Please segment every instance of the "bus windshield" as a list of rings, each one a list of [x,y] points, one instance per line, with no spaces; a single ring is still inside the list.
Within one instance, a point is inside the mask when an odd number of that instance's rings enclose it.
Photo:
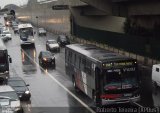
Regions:
[[[30,28],[23,28],[19,30],[20,34],[25,34],[29,36],[33,36],[33,28],[29,27]]]
[[[120,71],[115,71],[111,70],[114,72],[112,72],[109,70],[108,69],[106,73],[105,71],[104,78],[104,88],[105,90],[109,90],[124,89],[128,89],[133,87],[137,85],[138,84],[138,80],[137,73],[136,71],[126,71],[122,72],[119,70]]]

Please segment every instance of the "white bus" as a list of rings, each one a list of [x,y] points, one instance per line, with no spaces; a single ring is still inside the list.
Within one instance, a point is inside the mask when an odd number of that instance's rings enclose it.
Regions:
[[[31,24],[27,23],[28,24],[20,24],[18,25],[18,29],[20,37],[21,45],[26,44],[34,44],[34,35],[33,26]]]

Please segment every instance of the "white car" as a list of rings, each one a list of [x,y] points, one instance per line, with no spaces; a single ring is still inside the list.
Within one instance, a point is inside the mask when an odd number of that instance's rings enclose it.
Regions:
[[[12,38],[12,37],[11,33],[7,30],[6,30],[2,32],[1,37],[4,41],[11,40]]]
[[[38,30],[38,34],[39,36],[43,35],[46,36],[47,34],[46,30],[43,28],[39,28]]]
[[[8,97],[4,96],[0,96],[0,103],[2,110],[1,108],[2,113],[14,113],[14,110],[12,110],[11,103],[11,99]]]
[[[6,107],[4,106],[11,108],[11,110],[12,110],[17,113],[22,113],[23,111],[22,106],[21,106],[19,98],[16,92],[12,87],[8,85],[3,85],[5,86],[0,86],[0,98],[1,102],[0,102],[3,107]],[[8,102],[9,100],[9,104]]]
[[[160,88],[160,64],[155,64],[154,66],[153,64],[152,71],[152,83],[155,84],[153,85],[157,87],[158,85]]]
[[[46,50],[51,51],[61,52],[60,51],[60,47],[56,40],[47,40],[46,43]]]

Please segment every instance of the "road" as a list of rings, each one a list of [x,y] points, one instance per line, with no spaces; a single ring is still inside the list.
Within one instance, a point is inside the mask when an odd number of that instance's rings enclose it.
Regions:
[[[67,76],[65,73],[65,67],[64,57],[65,59],[64,52],[64,48],[61,48],[61,49],[60,53],[56,53],[55,55],[56,59],[56,69],[44,69],[39,66],[38,61],[38,56],[40,51],[45,50],[46,50],[45,45],[46,40],[49,39],[56,39],[57,37],[58,36],[50,33],[47,34],[47,37],[40,37],[36,35],[35,40],[35,47],[31,46],[27,46],[21,47],[20,44],[19,36],[18,35],[14,35],[13,31],[11,29],[12,35],[12,40],[5,43],[6,46],[8,50],[9,54],[12,58],[12,63],[10,66],[10,75],[11,77],[16,76],[22,77],[25,81],[26,83],[30,85],[29,87],[32,97],[31,95],[31,100],[28,102],[22,102],[22,105],[24,109],[25,113],[88,113],[95,112],[90,108],[93,104],[92,100],[90,99],[84,94],[82,92],[76,93],[74,89],[71,81]],[[140,68],[142,74],[141,77],[142,83],[141,94],[141,98],[142,98],[141,102],[132,104],[126,104],[118,106],[119,107],[115,106],[116,109],[120,107],[123,108],[134,108],[138,106],[139,107],[151,107],[156,106],[160,107],[160,89],[153,90],[152,88],[151,79],[151,72],[147,70],[149,69],[144,68]]]

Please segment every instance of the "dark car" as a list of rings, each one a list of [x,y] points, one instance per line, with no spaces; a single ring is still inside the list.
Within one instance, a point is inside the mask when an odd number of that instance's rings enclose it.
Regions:
[[[56,40],[47,40],[46,43],[46,50],[50,51],[59,52],[60,52],[60,47]]]
[[[18,33],[18,26],[12,26],[12,28],[15,34]]]
[[[41,36],[43,35],[44,36],[48,35],[47,34],[46,30],[43,28],[38,28],[38,35]]]
[[[17,93],[21,101],[22,100],[28,100],[26,101],[30,100],[31,94],[28,87],[26,87],[30,85],[28,84],[26,84],[24,80],[22,78],[18,77],[13,77],[8,79],[8,83]]]
[[[39,64],[42,66],[46,66],[44,67],[49,66],[53,66],[54,69],[56,66],[55,62],[55,58],[53,54],[49,51],[41,51],[38,58],[39,58]]]
[[[57,42],[60,46],[64,46],[70,44],[70,41],[68,37],[64,35],[59,35],[57,39]]]

